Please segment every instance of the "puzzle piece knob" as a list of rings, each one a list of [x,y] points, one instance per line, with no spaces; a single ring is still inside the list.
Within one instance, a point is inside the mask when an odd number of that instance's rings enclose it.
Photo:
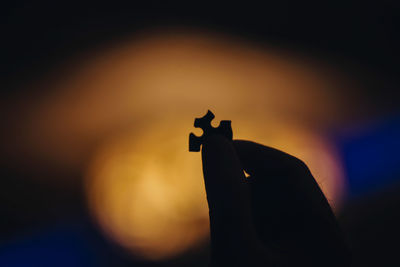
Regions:
[[[201,118],[196,118],[194,122],[194,127],[203,129],[203,135],[199,137],[190,132],[189,139],[189,151],[194,152],[198,152],[206,136],[212,134],[220,134],[226,137],[227,139],[232,140],[233,136],[231,125],[231,120],[221,120],[220,124],[217,128],[212,127],[211,122],[215,117],[213,113],[209,109],[205,116]]]

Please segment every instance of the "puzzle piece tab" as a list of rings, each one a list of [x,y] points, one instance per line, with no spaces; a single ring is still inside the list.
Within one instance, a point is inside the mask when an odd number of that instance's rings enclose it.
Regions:
[[[203,135],[199,137],[190,132],[189,139],[189,151],[196,152],[200,151],[200,147],[202,144],[206,136],[212,134],[220,134],[224,136],[230,140],[232,140],[233,136],[231,125],[231,120],[220,120],[220,124],[217,128],[212,127],[211,122],[215,116],[209,109],[207,114],[201,118],[196,118],[194,122],[194,127],[203,129]]]

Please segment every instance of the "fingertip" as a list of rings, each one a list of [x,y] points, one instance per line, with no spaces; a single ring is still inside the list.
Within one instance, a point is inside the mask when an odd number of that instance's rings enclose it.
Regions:
[[[232,142],[227,139],[221,135],[211,135],[206,137],[203,144],[202,149],[203,170],[208,179],[208,176],[218,176],[221,178],[214,178],[217,179],[223,179],[223,177],[233,176],[237,176],[238,171],[243,169],[241,167],[240,161],[234,148]]]
[[[203,171],[210,216],[210,220],[211,236],[214,247],[223,250],[225,246],[235,246],[239,247],[248,243],[249,239],[255,236],[252,222],[251,207],[251,202],[248,185],[247,185],[242,166],[232,143],[232,141],[220,135],[209,135],[203,143],[202,149]]]
[[[212,135],[207,137],[207,138],[203,144],[202,151],[203,170],[204,178],[208,200],[209,200],[210,208],[214,208],[218,206],[223,207],[229,210],[233,208],[232,205],[237,206],[237,202],[243,199],[244,189],[246,179],[243,172],[243,168],[231,141],[220,135]]]
[[[205,137],[202,147],[202,153],[216,154],[229,153],[230,147],[232,147],[232,145],[230,141],[223,136],[221,135],[214,134]]]

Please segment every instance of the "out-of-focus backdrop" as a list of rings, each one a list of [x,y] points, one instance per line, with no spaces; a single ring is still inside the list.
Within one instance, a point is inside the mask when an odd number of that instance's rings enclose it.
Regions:
[[[50,3],[8,3],[2,11],[1,87],[0,112],[1,125],[0,144],[0,266],[206,266],[208,259],[208,213],[202,177],[200,153],[188,153],[188,132],[202,133],[193,128],[193,120],[211,110],[216,114],[215,127],[221,119],[232,119],[234,138],[251,140],[283,150],[305,161],[334,209],[354,254],[354,266],[396,266],[400,261],[395,246],[400,237],[398,208],[400,203],[400,142],[399,69],[398,4],[389,2],[307,5],[284,2],[257,7],[233,6],[165,6],[151,9],[134,5]]]

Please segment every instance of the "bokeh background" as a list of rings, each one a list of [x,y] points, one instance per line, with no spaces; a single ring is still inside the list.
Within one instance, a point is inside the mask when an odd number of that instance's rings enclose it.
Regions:
[[[306,162],[330,202],[353,251],[355,266],[398,266],[400,183],[400,120],[398,63],[400,58],[398,48],[399,5],[394,2],[301,4],[282,1],[261,6],[230,5],[191,6],[159,4],[156,9],[136,5],[51,3],[11,2],[2,8],[1,90],[0,109],[1,128],[0,141],[0,266],[208,266],[208,214],[202,177],[200,154],[188,152],[188,134],[192,131],[200,135],[201,131],[193,128],[193,118],[203,116],[209,108],[216,114],[215,127],[221,119],[231,119],[235,138],[251,140],[286,151]]]

